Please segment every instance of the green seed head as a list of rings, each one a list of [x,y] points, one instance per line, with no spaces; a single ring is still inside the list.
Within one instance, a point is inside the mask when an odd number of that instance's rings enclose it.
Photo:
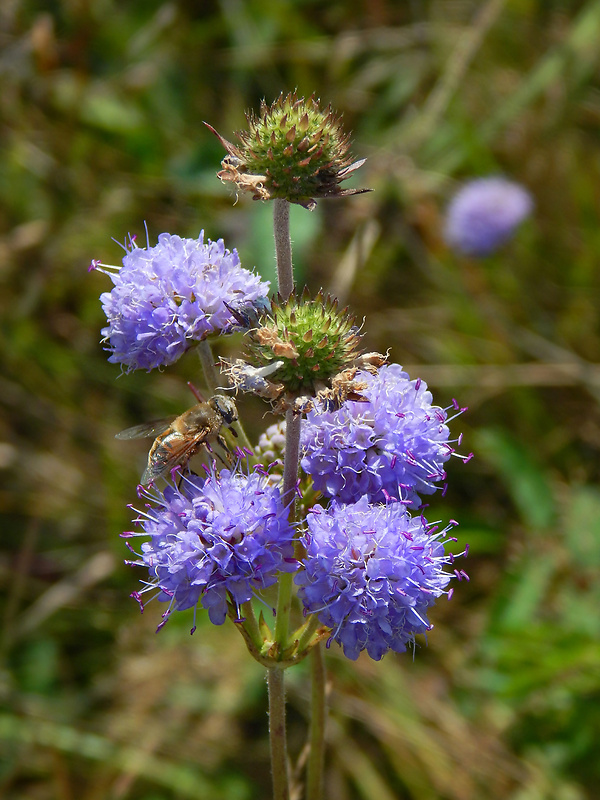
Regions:
[[[222,162],[221,180],[235,183],[238,189],[252,192],[255,199],[283,198],[311,209],[315,204],[315,198],[345,196],[364,192],[369,190],[342,189],[339,184],[363,164],[364,160],[353,163],[349,153],[349,138],[342,129],[340,119],[329,106],[322,111],[313,95],[308,100],[297,97],[296,92],[281,96],[269,107],[263,100],[259,114],[247,113],[248,129],[237,133],[241,146],[234,145],[217,135],[229,153]]]
[[[345,309],[339,312],[337,300],[320,292],[315,299],[311,299],[306,289],[301,298],[293,295],[286,301],[273,301],[270,315],[264,317],[260,326],[249,332],[247,346],[247,360],[258,367],[263,367],[278,361],[282,363],[270,379],[284,385],[287,396],[313,395],[326,386],[341,372],[353,365],[359,354],[360,335],[354,325],[354,319]]]

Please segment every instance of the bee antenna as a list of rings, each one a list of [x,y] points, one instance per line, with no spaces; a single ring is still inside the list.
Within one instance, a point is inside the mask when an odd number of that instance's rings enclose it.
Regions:
[[[200,403],[206,402],[205,401],[202,395],[198,389],[194,386],[192,382],[188,382],[188,384],[187,385],[198,401]]]

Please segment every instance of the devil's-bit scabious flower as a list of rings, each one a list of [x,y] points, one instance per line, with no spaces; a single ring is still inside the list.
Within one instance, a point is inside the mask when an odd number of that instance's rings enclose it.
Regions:
[[[447,210],[444,234],[449,246],[463,254],[478,257],[490,255],[511,238],[516,229],[530,214],[533,208],[533,200],[528,191],[519,184],[500,177],[490,177],[471,181],[458,191],[451,201]]]
[[[419,506],[419,494],[432,494],[445,476],[444,465],[453,451],[449,438],[447,410],[432,405],[432,396],[423,380],[410,380],[399,364],[384,365],[375,375],[360,371],[356,377],[366,385],[361,391],[364,402],[348,401],[337,411],[315,409],[309,413],[302,429],[301,442],[303,457],[300,466],[312,477],[315,489],[326,496],[346,503],[355,501],[363,494],[372,502],[382,502],[391,496]]]
[[[234,183],[239,191],[250,191],[255,199],[266,200],[280,198],[312,209],[315,205],[315,198],[341,197],[370,191],[366,189],[342,189],[339,185],[364,163],[364,159],[353,163],[349,153],[349,136],[343,132],[340,119],[329,106],[323,110],[313,95],[307,99],[297,97],[296,92],[281,96],[269,107],[263,100],[259,114],[247,113],[248,130],[236,133],[241,145],[234,145],[208,126],[216,134],[228,153],[222,163],[222,170],[218,174],[222,181]]]
[[[303,561],[304,569],[295,578],[305,610],[316,614],[320,622],[332,630],[331,638],[342,646],[346,656],[354,661],[365,648],[371,658],[379,661],[387,651],[404,652],[417,633],[425,633],[432,628],[426,616],[427,610],[440,595],[447,593],[446,588],[453,575],[443,570],[445,566],[452,563],[453,556],[445,552],[445,535],[451,526],[441,531],[434,530],[422,516],[411,517],[400,503],[371,505],[364,495],[357,503],[346,505],[333,504],[326,510],[316,505],[307,516],[307,530],[302,539],[307,552]],[[465,573],[456,572],[457,577],[466,577]]]
[[[172,611],[196,607],[199,602],[208,611],[210,620],[219,626],[226,618],[228,600],[237,608],[261,590],[275,583],[280,573],[297,570],[292,541],[295,529],[288,523],[288,509],[283,506],[279,489],[269,484],[268,476],[258,471],[247,473],[238,468],[231,470],[223,470],[217,475],[214,470],[206,478],[183,476],[179,487],[170,485],[162,492],[152,489],[142,489],[142,496],[152,501],[136,520],[142,527],[142,532],[129,532],[123,536],[150,536],[149,541],[142,543],[140,560],[132,563],[148,567],[151,576],[144,591],[159,590],[158,598],[170,604],[163,616],[166,621]]]
[[[113,272],[105,269],[114,283],[112,290],[101,295],[101,302],[109,324],[102,331],[110,355],[109,361],[122,364],[128,371],[140,368],[148,370],[174,363],[193,343],[232,327],[235,319],[228,307],[255,301],[267,294],[270,286],[257,275],[242,267],[236,250],[230,251],[225,248],[223,240],[204,240],[203,231],[198,239],[188,239],[166,233],[160,234],[156,247],[141,248],[130,242],[122,267]],[[107,266],[92,262],[95,268]]]

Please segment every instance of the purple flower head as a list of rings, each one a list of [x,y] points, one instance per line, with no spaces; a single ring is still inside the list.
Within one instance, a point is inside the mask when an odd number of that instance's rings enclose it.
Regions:
[[[450,247],[463,254],[472,256],[481,257],[489,255],[510,239],[518,226],[533,210],[533,199],[525,188],[518,184],[500,177],[490,177],[473,180],[461,188],[452,199],[447,210],[445,226],[445,238]]]
[[[279,573],[295,571],[298,565],[294,557],[293,539],[294,530],[288,521],[288,509],[282,505],[279,489],[268,484],[268,476],[255,472],[246,475],[239,467],[233,470],[223,470],[217,475],[213,470],[206,479],[196,476],[182,478],[180,486],[170,485],[161,493],[155,489],[143,490],[143,495],[153,501],[136,521],[142,526],[143,532],[125,535],[149,536],[150,540],[142,544],[140,561],[132,562],[150,569],[150,580],[144,591],[159,589],[158,599],[170,603],[164,615],[165,622],[172,611],[196,607],[199,601],[208,612],[212,623],[219,625],[225,621],[228,599],[238,607],[260,591],[276,582]]]
[[[444,536],[451,526],[442,531],[434,531],[423,517],[411,517],[400,502],[373,505],[363,496],[357,503],[346,505],[333,504],[326,510],[316,505],[307,517],[308,532],[301,538],[307,553],[303,561],[305,569],[294,578],[300,588],[298,593],[308,613],[315,613],[321,623],[332,629],[332,639],[342,646],[346,656],[354,661],[365,648],[372,659],[380,660],[387,651],[404,652],[416,633],[425,633],[432,628],[427,618],[427,610],[441,594],[449,594],[445,589],[453,575],[443,571],[444,566],[452,563],[453,556],[446,553]],[[456,578],[467,577],[465,573],[456,571]]]
[[[314,410],[308,414],[302,430],[302,469],[312,477],[315,489],[327,496],[347,504],[366,494],[370,502],[383,502],[388,498],[400,499],[419,506],[419,494],[431,494],[437,489],[436,483],[446,478],[443,465],[454,451],[449,443],[447,410],[431,405],[432,397],[423,380],[411,381],[400,365],[382,366],[375,376],[367,372],[359,372],[355,379],[368,385],[361,393],[367,402],[348,401],[337,411]]]
[[[114,285],[111,291],[103,293],[100,299],[109,324],[102,331],[110,355],[109,362],[123,364],[128,371],[140,368],[148,370],[174,363],[193,343],[231,327],[235,320],[228,306],[252,303],[267,294],[270,285],[258,276],[242,267],[236,250],[230,251],[225,248],[223,240],[204,242],[204,232],[196,239],[187,239],[165,233],[160,235],[156,247],[140,248],[130,241],[121,269],[109,273]],[[98,262],[92,262],[93,268],[98,268]]]

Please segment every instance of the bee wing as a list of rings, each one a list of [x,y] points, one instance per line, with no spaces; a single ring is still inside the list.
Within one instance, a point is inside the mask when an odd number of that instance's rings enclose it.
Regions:
[[[202,429],[199,433],[192,437],[179,434],[175,432],[169,434],[150,451],[148,464],[141,478],[141,482],[144,486],[179,465],[185,465],[188,461],[198,450],[207,437],[208,429]]]
[[[123,440],[154,437],[155,438],[169,428],[175,417],[169,417],[140,424],[126,429],[116,434],[115,438]]]

